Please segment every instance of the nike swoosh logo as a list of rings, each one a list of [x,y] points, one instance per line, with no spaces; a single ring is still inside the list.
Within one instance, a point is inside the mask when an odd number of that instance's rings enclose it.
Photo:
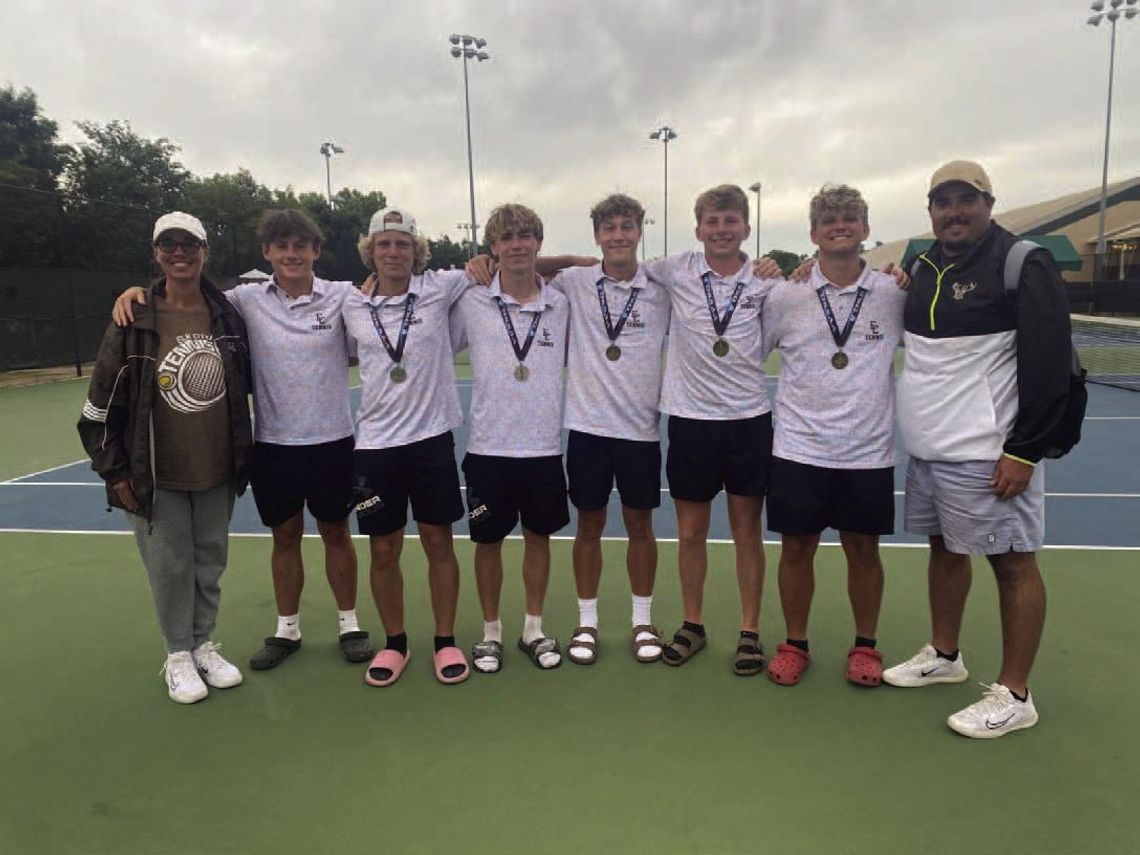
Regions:
[[[919,672],[922,677],[927,677],[941,670],[941,666],[936,666],[934,668],[927,670],[923,670]]]
[[[986,726],[988,730],[996,730],[1001,728],[1008,724],[1014,716],[1012,712],[1009,716],[999,722],[995,722],[987,719]]]

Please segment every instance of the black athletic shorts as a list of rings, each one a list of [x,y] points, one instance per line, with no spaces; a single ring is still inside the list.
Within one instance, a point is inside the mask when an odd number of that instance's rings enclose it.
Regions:
[[[271,528],[282,524],[303,510],[306,505],[314,518],[324,522],[336,522],[346,519],[352,508],[352,478],[354,438],[349,436],[341,440],[311,445],[292,446],[257,442],[254,447],[250,481],[259,515],[263,524]]]
[[[648,510],[660,506],[661,466],[660,441],[637,441],[596,435],[570,430],[568,438],[566,461],[570,501],[579,510],[596,510],[606,507],[615,481],[622,504],[633,509]]]
[[[533,458],[516,458],[467,454],[463,459],[462,467],[466,481],[466,497],[471,541],[478,543],[496,543],[506,537],[520,520],[524,528],[539,535],[550,535],[569,523],[566,482],[561,455]]]
[[[670,416],[668,423],[668,446],[666,470],[671,496],[676,499],[698,502],[711,501],[722,489],[734,495],[762,498],[767,491],[773,437],[771,412],[753,418],[730,420],[702,420]]]
[[[893,533],[895,512],[893,467],[874,469],[841,469],[823,468],[779,458],[773,458],[767,506],[767,526],[769,530],[785,534],[817,534],[828,528],[862,534],[887,535]]]
[[[448,432],[403,446],[381,449],[359,449],[354,452],[354,484],[357,521],[360,533],[366,535],[386,535],[404,528],[407,523],[407,508],[410,500],[413,519],[418,523],[433,525],[449,525],[462,518],[464,512],[452,433]]]

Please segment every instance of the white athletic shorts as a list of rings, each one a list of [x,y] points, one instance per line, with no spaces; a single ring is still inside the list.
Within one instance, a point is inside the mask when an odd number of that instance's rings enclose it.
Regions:
[[[904,508],[904,526],[907,532],[926,536],[941,535],[948,551],[961,554],[994,555],[1011,551],[1028,553],[1038,551],[1044,543],[1045,490],[1044,465],[1038,463],[1025,491],[1011,500],[1000,499],[993,494],[990,480],[996,463],[991,461],[943,462],[911,458],[907,472]]]

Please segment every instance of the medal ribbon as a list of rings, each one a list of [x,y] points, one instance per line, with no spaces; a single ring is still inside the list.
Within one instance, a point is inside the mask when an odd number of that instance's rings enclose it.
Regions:
[[[827,286],[822,286],[817,291],[817,295],[820,301],[823,312],[834,340],[838,348],[842,349],[848,340],[868,290],[862,287],[857,288],[856,296],[849,315],[842,331],[839,330],[838,324],[825,292]]]
[[[598,280],[596,287],[607,336],[612,343],[617,340],[632,310],[640,292],[640,288],[633,287],[630,295],[619,317],[616,325],[611,324],[611,317],[603,284],[604,278]]]
[[[745,286],[745,282],[738,281],[730,299],[726,305],[723,316],[719,316],[711,284],[712,272],[707,272],[702,275],[702,283],[707,304],[714,329],[718,337],[723,337],[731,320]]]
[[[396,347],[394,349],[379,317],[378,307],[369,303],[369,308],[373,324],[381,340],[383,346],[393,362],[397,364],[401,363],[411,322],[414,312],[414,307],[416,300],[416,294],[409,292],[406,296],[403,316],[398,335]]]
[[[507,307],[501,297],[496,296],[494,299],[498,307],[506,329],[514,352],[519,363],[523,363],[532,345],[541,316],[542,311],[535,313],[524,342],[520,349],[517,335],[509,314]]]

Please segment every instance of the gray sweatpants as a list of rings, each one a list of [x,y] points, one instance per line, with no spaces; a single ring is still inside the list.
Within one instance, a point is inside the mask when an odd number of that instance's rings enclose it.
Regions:
[[[160,629],[164,635],[168,652],[190,651],[209,638],[214,628],[220,601],[220,578],[226,566],[228,551],[228,530],[235,498],[233,486],[229,482],[210,490],[190,492],[158,489],[155,496],[151,523],[136,514],[127,514],[134,528],[137,546],[148,575]]]

